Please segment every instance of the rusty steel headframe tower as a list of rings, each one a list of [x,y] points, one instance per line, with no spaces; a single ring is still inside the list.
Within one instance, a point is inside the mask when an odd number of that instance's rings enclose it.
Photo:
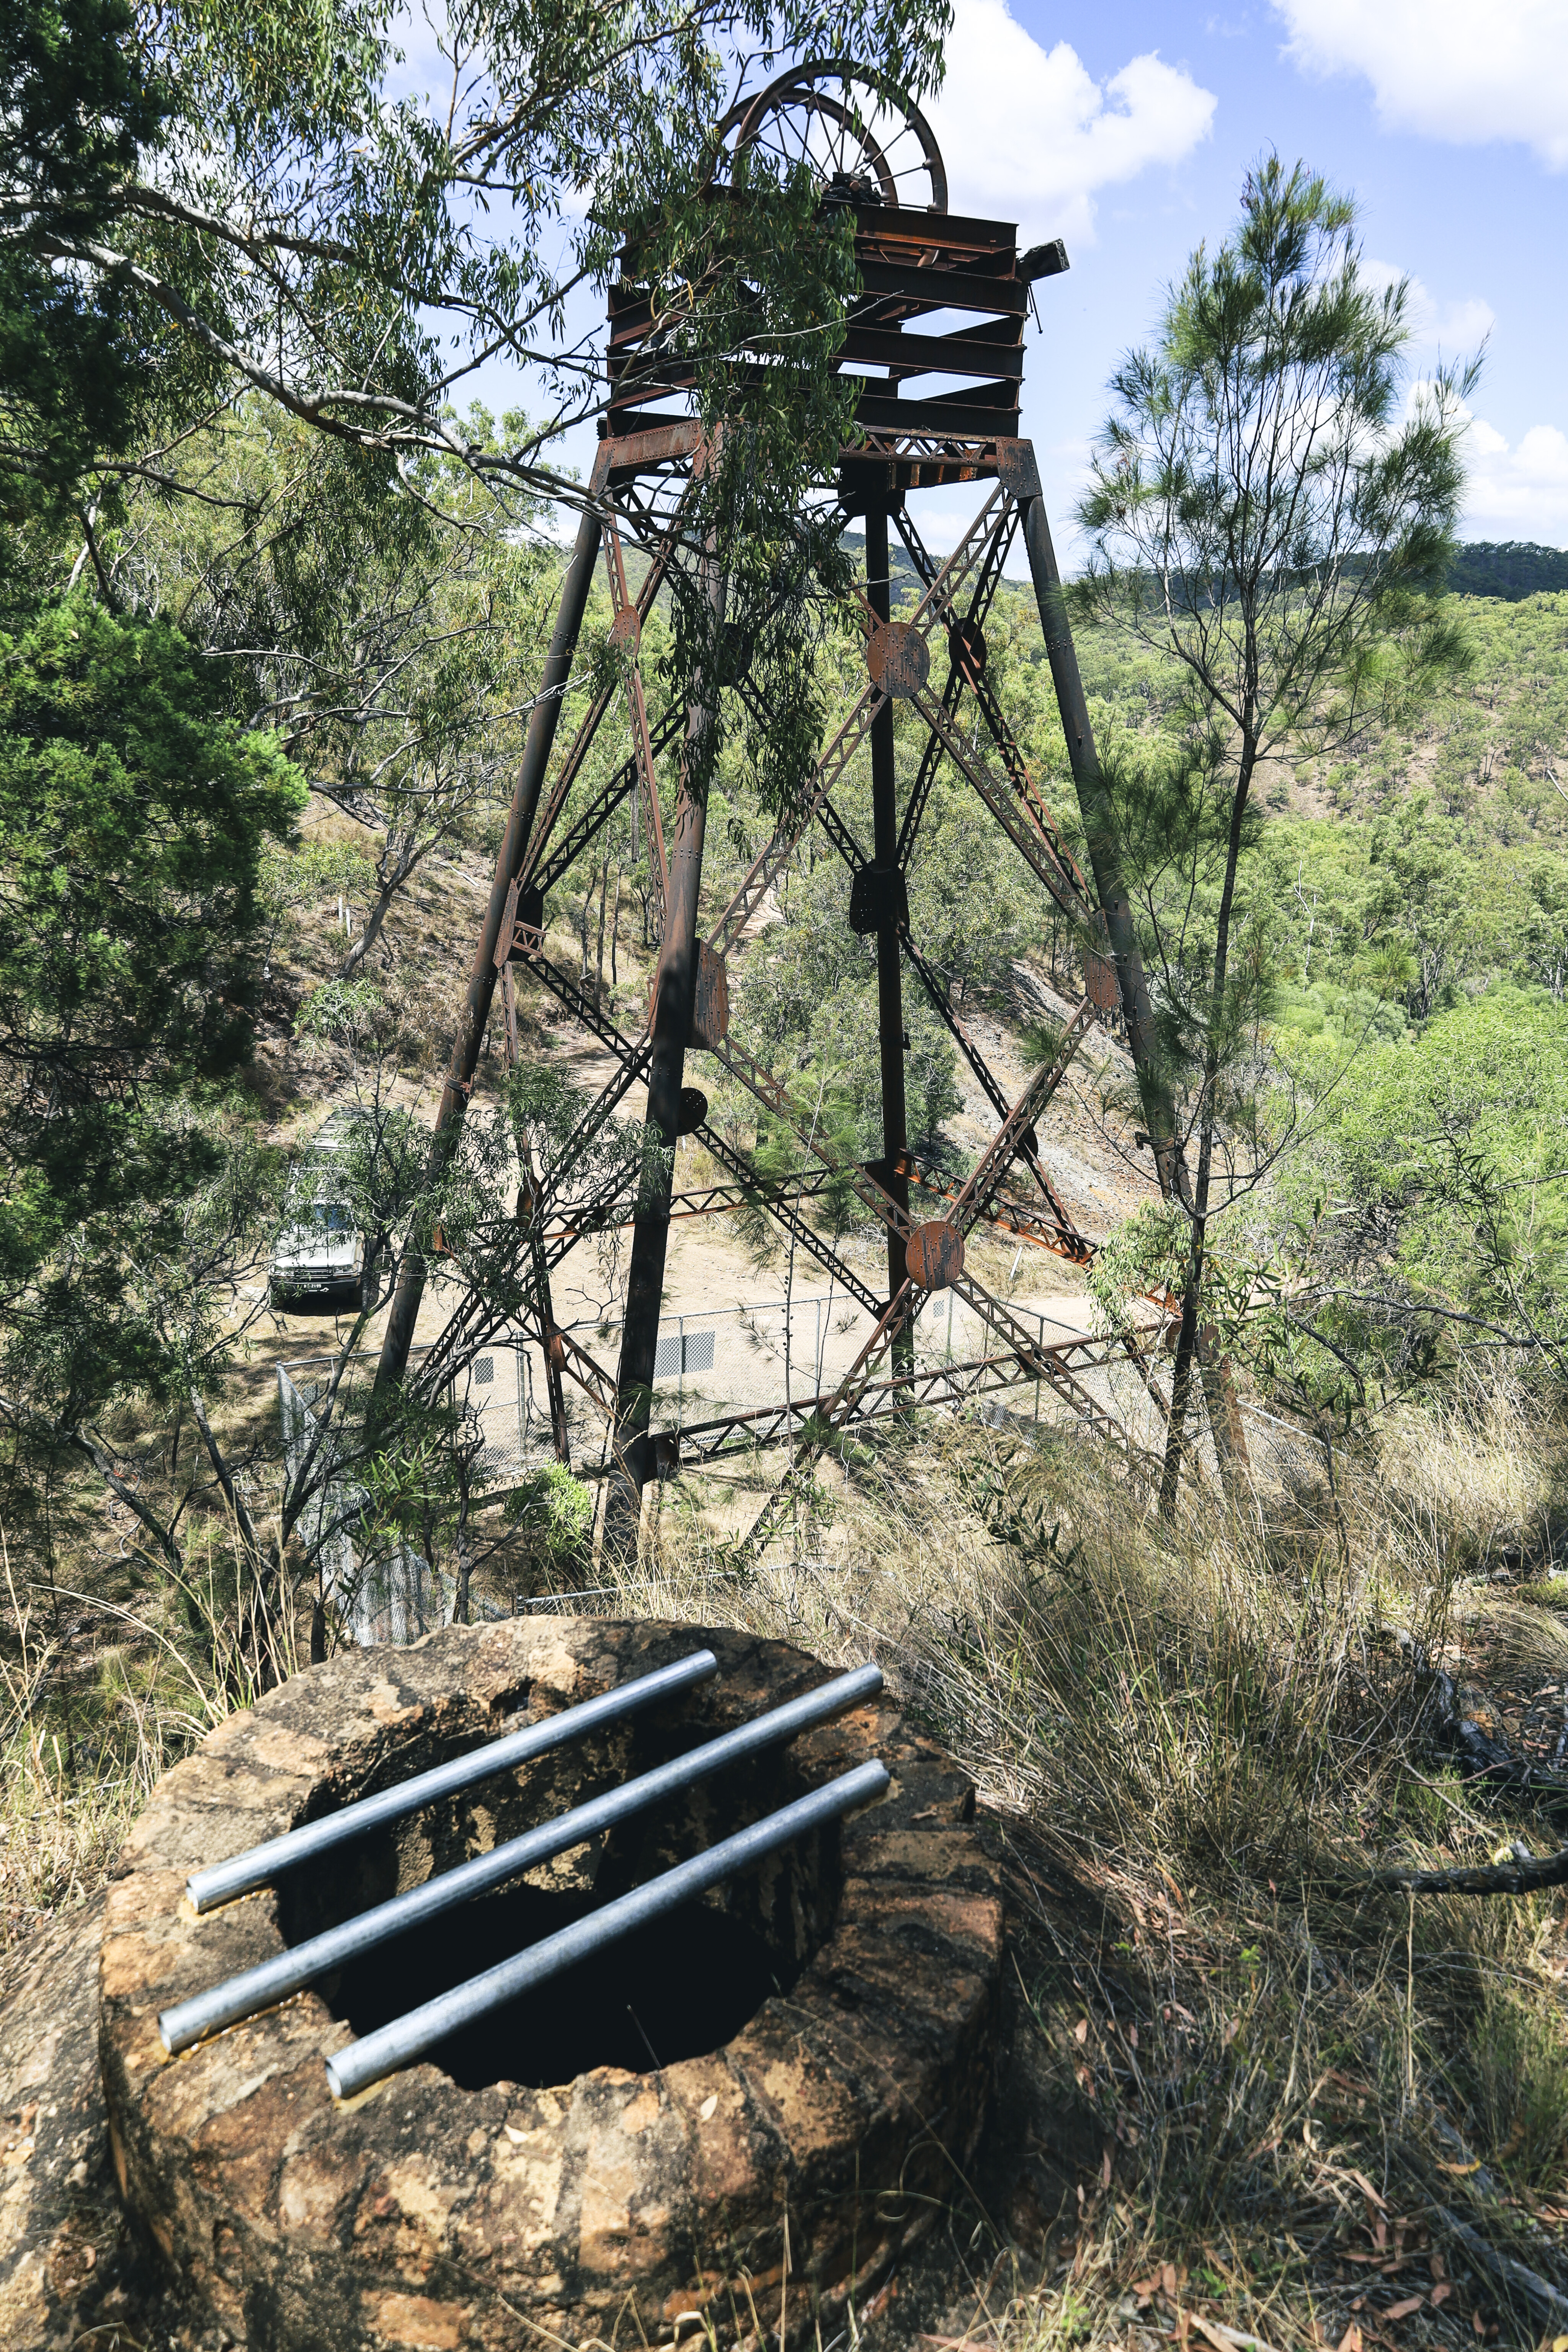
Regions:
[[[611,397],[511,803],[437,1129],[461,1117],[500,978],[510,1060],[519,1051],[512,973],[520,964],[614,1055],[616,1071],[578,1129],[586,1141],[646,1079],[647,1142],[639,1180],[601,1197],[571,1198],[569,1152],[557,1198],[541,1200],[525,1168],[536,1300],[524,1332],[543,1351],[558,1454],[567,1454],[563,1379],[585,1390],[606,1422],[626,1494],[674,1467],[684,1444],[703,1458],[761,1434],[799,1438],[798,1465],[851,1419],[1039,1380],[1087,1421],[1117,1426],[1082,1374],[1112,1352],[1129,1356],[1155,1396],[1139,1352],[1123,1339],[1047,1346],[965,1269],[964,1239],[983,1219],[1084,1262],[1090,1254],[1039,1160],[1037,1125],[1096,1012],[1121,1013],[1135,1064],[1148,1052],[1149,1003],[1106,820],[1098,763],[1032,445],[1017,434],[1030,285],[1068,267],[1059,241],[1019,254],[1015,226],[950,213],[942,161],[929,126],[905,94],[853,64],[834,60],[795,67],[727,118],[719,171],[746,144],[814,167],[827,202],[852,213],[860,285],[837,364],[858,385],[854,436],[825,488],[842,527],[864,517],[868,579],[858,614],[866,635],[866,683],[799,799],[704,938],[698,929],[706,809],[682,776],[671,823],[662,823],[656,762],[707,724],[702,708],[673,709],[650,725],[636,656],[643,625],[672,564],[695,562],[699,592],[721,597],[722,583],[690,550],[687,509],[706,454],[689,404],[693,373],[662,346],[647,291],[632,282],[611,287],[607,363]],[[680,1438],[649,1430],[662,1286],[671,1217],[731,1210],[757,1200],[873,1320],[871,1335],[835,1391],[773,1414],[739,1413]],[[1087,994],[1066,1026],[1054,1059],[1010,1102],[912,933],[904,876],[943,756],[973,788],[1086,945]],[[879,1160],[844,1170],[798,1124],[783,1086],[729,1034],[729,974],[764,898],[814,824],[850,870],[850,927],[876,941],[883,1130]],[[647,839],[661,938],[649,1023],[632,1038],[545,951],[546,898],[629,797]],[[1066,847],[987,681],[986,617],[1018,534],[1023,535],[1091,859],[1087,878]],[[982,1162],[961,1188],[911,1158],[906,1135],[903,995],[906,970],[951,1034],[1000,1121]],[[614,1374],[553,1322],[549,1276],[582,1235],[629,1218],[633,1237],[619,1363]],[[784,1183],[764,1183],[709,1120],[707,1096],[686,1080],[689,1051],[705,1054],[797,1137],[814,1166]],[[602,556],[626,680],[595,691],[563,759],[544,788],[587,599]],[[887,1292],[875,1290],[804,1213],[811,1197],[845,1180],[887,1233]],[[983,1360],[918,1375],[910,1334],[923,1297],[949,1286],[990,1333]],[[911,490],[973,482],[982,503],[949,556],[929,553],[905,502]],[[563,823],[568,796],[613,698],[626,692],[633,751],[579,815]],[[401,1376],[424,1277],[410,1267],[394,1301],[378,1380]],[[697,1134],[730,1181],[675,1195],[668,1174],[678,1136]],[[835,785],[868,748],[874,838],[863,843],[835,806]],[[917,772],[900,811],[894,781],[894,705],[900,702],[926,730]],[[921,591],[907,618],[890,610],[889,524],[907,551]],[[1016,1166],[1036,1197],[1026,1204],[1001,1192]],[[648,559],[635,595],[627,580],[628,544]],[[911,1213],[911,1183],[941,1213]],[[725,684],[756,702],[745,670]],[[930,377],[956,379],[958,389],[924,392]],[[958,724],[967,695],[981,729]],[[939,313],[962,323],[931,332]]]

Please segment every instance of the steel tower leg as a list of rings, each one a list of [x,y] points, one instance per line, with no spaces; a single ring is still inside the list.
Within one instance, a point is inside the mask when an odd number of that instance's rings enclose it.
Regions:
[[[584,513],[563,583],[539,698],[531,714],[507,823],[497,860],[489,899],[469,976],[464,1005],[437,1112],[427,1170],[431,1177],[440,1173],[464,1113],[491,1007],[497,975],[495,956],[511,884],[522,867],[557,728],[599,550],[601,525],[597,513]],[[424,1260],[410,1255],[404,1262],[385,1330],[374,1383],[377,1391],[402,1381],[427,1274]],[[602,488],[597,467],[592,490]]]
[[[707,687],[700,677],[689,713],[687,752],[674,821],[666,840],[668,884],[648,1069],[647,1107],[617,1381],[616,1452],[606,1507],[605,1541],[616,1555],[635,1552],[641,1493],[654,1468],[647,1443],[670,1221],[669,1208],[685,1053],[691,1035],[699,966],[698,919],[708,796],[690,788],[697,751],[713,722]],[[724,576],[715,559],[705,564],[704,589],[721,624],[725,593]]]
[[[1116,967],[1131,1056],[1133,1061],[1163,1193],[1168,1198],[1183,1190],[1186,1175],[1174,1141],[1173,1108],[1155,1056],[1152,1006],[1118,853],[1114,819],[1097,751],[1031,444],[1017,444],[1024,484],[1019,492],[1026,545],[1094,879]]]
[[[876,937],[882,1108],[883,1160],[876,1180],[907,1214],[910,1181],[902,1170],[908,1150],[906,1086],[899,911],[892,890],[884,890]],[[870,730],[875,866],[886,874],[896,870],[899,859],[892,701],[885,698],[872,719]],[[866,551],[868,601],[882,625],[891,618],[888,516],[887,505],[872,500],[866,511]],[[902,1233],[890,1228],[888,1234],[889,1299],[896,1298],[906,1279],[905,1244]],[[905,1328],[893,1340],[895,1374],[913,1367],[912,1334]]]
[[[542,1350],[556,1460],[570,1468],[569,1433],[561,1367],[562,1352],[554,1321],[549,1265],[542,1240],[538,1179],[527,1137],[520,1123],[513,1136],[521,1176],[517,1212],[520,1223],[526,1218],[535,1291],[535,1305],[543,1342]],[[520,1057],[513,967],[509,961],[501,969],[506,1037],[505,1056],[508,1073],[517,1070]]]
[[[1175,1133],[1173,1104],[1155,1054],[1152,1006],[1118,856],[1114,818],[1096,751],[1032,446],[1025,443],[1026,488],[1020,496],[1027,552],[1094,877],[1117,969],[1129,1045],[1163,1194],[1192,1206],[1190,1178]],[[1189,1302],[1183,1314],[1173,1385],[1182,1391],[1194,1353],[1197,1357],[1214,1444],[1222,1465],[1247,1458],[1238,1412],[1229,1379],[1194,1324]],[[1166,1473],[1169,1482],[1176,1458],[1173,1450]],[[1184,1417],[1173,1411],[1173,1426]]]

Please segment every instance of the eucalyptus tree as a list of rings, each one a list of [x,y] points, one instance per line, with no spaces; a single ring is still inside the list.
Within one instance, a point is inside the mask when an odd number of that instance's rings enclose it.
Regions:
[[[114,1246],[86,1223],[12,1275],[0,1320],[0,1417],[8,1522],[34,1531],[58,1516],[62,1494],[92,1487],[128,1515],[136,1553],[177,1595],[220,1669],[263,1688],[286,1669],[296,1609],[304,1601],[316,1654],[351,1612],[359,1583],[414,1551],[436,1570],[455,1569],[461,1593],[476,1559],[511,1536],[510,1525],[479,1526],[488,1431],[471,1399],[475,1360],[526,1326],[535,1306],[534,1245],[544,1206],[519,1199],[519,1133],[548,1162],[581,1123],[586,1099],[563,1081],[514,1076],[500,1100],[476,1108],[434,1171],[424,1128],[401,1104],[394,1029],[363,982],[326,983],[301,1024],[308,1037],[355,1040],[355,1073],[331,1169],[332,1195],[363,1238],[369,1278],[334,1318],[319,1321],[308,1374],[299,1362],[300,1326],[279,1327],[268,1277],[279,1236],[295,1229],[318,1178],[310,1156],[263,1149],[226,1121],[206,1118],[181,1195],[133,1185],[115,1205]],[[436,1265],[428,1339],[402,1389],[373,1394],[365,1334],[411,1254]],[[590,1186],[623,1181],[637,1139],[613,1125],[581,1157],[580,1174]],[[286,1398],[282,1457],[267,1401],[279,1354],[299,1384]]]
[[[1200,247],[1170,294],[1153,342],[1123,361],[1080,513],[1093,555],[1081,594],[1086,608],[1162,656],[1178,686],[1173,731],[1158,755],[1132,761],[1120,781],[1124,853],[1138,873],[1143,946],[1157,1003],[1158,1049],[1189,1162],[1178,1196],[1186,1238],[1163,1505],[1173,1507],[1194,1354],[1210,1380],[1211,1421],[1223,1451],[1227,1416],[1216,1408],[1219,1368],[1203,1363],[1205,1259],[1211,1219],[1254,1185],[1276,1142],[1264,1114],[1270,967],[1238,934],[1237,879],[1258,818],[1257,786],[1270,763],[1346,745],[1373,716],[1387,717],[1464,661],[1464,645],[1443,596],[1463,487],[1462,407],[1475,368],[1441,372],[1402,404],[1411,330],[1408,284],[1377,287],[1363,273],[1354,202],[1305,168],[1268,157],[1247,179],[1237,229],[1214,251]]]
[[[598,344],[604,288],[628,249],[670,341],[692,362],[707,422],[737,415],[737,357],[743,370],[745,425],[707,473],[693,517],[693,545],[734,540],[731,620],[753,638],[778,604],[773,572],[803,485],[837,447],[849,396],[834,373],[837,327],[855,285],[850,226],[824,209],[809,169],[748,152],[721,203],[710,187],[726,110],[784,55],[853,56],[918,92],[938,78],[949,0],[647,0],[611,11],[577,0],[458,0],[435,20],[429,95],[395,45],[406,20],[395,0],[279,0],[262,15],[230,0],[131,0],[131,22],[112,38],[155,103],[131,128],[102,202],[12,205],[0,227],[14,263],[113,310],[135,342],[142,394],[140,440],[107,446],[84,474],[77,506],[89,560],[118,486],[138,472],[187,493],[185,437],[247,390],[407,486],[422,460],[448,457],[508,498],[583,501],[557,446],[563,429],[601,415],[609,393]],[[462,415],[477,369],[500,361],[538,388],[538,415],[501,446],[473,431]],[[709,646],[708,599],[694,592],[674,650],[682,678]],[[29,442],[24,419],[9,464],[41,465],[42,426]],[[789,685],[800,668],[782,648],[778,674]]]
[[[523,535],[537,502],[504,499],[450,455],[419,457],[389,493],[382,458],[331,442],[253,393],[182,445],[186,498],[172,498],[164,485],[134,478],[95,534],[103,593],[125,608],[159,614],[197,644],[237,716],[278,735],[323,800],[363,827],[370,897],[342,969],[350,975],[373,950],[395,900],[426,860],[470,838],[508,795],[529,708],[540,630],[557,576],[551,551]],[[475,409],[466,425],[476,443],[495,444],[493,420]]]
[[[0,471],[10,523],[48,516],[70,498],[84,470],[100,453],[121,449],[135,435],[147,387],[124,280],[94,268],[62,265],[59,247],[97,244],[111,233],[120,187],[159,139],[171,108],[133,32],[132,0],[9,0],[0,22]]]

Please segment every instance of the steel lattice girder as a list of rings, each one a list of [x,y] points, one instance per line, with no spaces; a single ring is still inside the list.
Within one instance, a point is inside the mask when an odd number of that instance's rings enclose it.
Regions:
[[[835,1435],[849,1435],[861,1422],[920,1407],[971,1402],[976,1396],[1018,1386],[1019,1368],[1016,1356],[994,1354],[864,1383],[856,1392],[853,1406],[834,1423]],[[835,1402],[831,1395],[820,1394],[779,1406],[749,1408],[703,1423],[685,1424],[679,1433],[681,1460],[705,1461],[804,1432],[812,1423],[824,1420]],[[1065,1341],[1045,1352],[1066,1370],[1099,1369],[1117,1360],[1123,1353],[1120,1341],[1107,1339]],[[1108,1415],[1099,1412],[1100,1423],[1110,1434],[1121,1435]]]
[[[672,563],[721,597],[712,546],[699,543],[690,501],[710,455],[701,422],[687,411],[697,383],[679,334],[680,290],[637,283],[634,251],[612,289],[603,438],[556,625],[543,700],[564,692],[585,598],[584,561],[604,554],[625,675],[599,685],[530,840],[554,722],[534,716],[486,922],[484,962],[504,897],[508,937],[497,961],[514,953],[616,1054],[616,1071],[553,1169],[543,1171],[530,1204],[543,1331],[549,1336],[548,1272],[579,1236],[619,1213],[624,1183],[568,1204],[573,1150],[605,1126],[645,1072],[661,1154],[684,1129],[684,992],[701,982],[713,1013],[694,1038],[797,1136],[786,1091],[726,1033],[724,961],[740,953],[766,893],[814,821],[850,866],[857,929],[875,931],[884,1098],[882,1159],[766,1189],[708,1123],[696,1130],[736,1183],[710,1188],[689,1212],[760,1202],[879,1315],[870,1338],[834,1397],[820,1399],[797,1467],[833,1423],[863,1410],[879,1357],[907,1332],[918,1288],[903,1277],[908,1236],[920,1282],[954,1286],[1002,1343],[994,1363],[1027,1366],[1091,1423],[1106,1418],[1065,1357],[1043,1346],[963,1270],[961,1236],[982,1217],[1081,1259],[1090,1252],[1045,1177],[1032,1129],[1085,1030],[1087,1004],[1071,1020],[1056,1060],[1012,1106],[910,931],[903,877],[942,760],[967,781],[1073,928],[1102,995],[1109,966],[1088,956],[1104,940],[1141,1081],[1151,1068],[1148,992],[1104,812],[1101,782],[1031,445],[1016,437],[1029,284],[1068,266],[1059,243],[1020,257],[1012,226],[949,214],[942,160],[924,123],[918,126],[933,202],[909,206],[873,139],[864,156],[869,177],[833,163],[822,196],[851,220],[860,283],[837,362],[856,391],[855,435],[834,468],[837,525],[862,511],[879,559],[860,602],[870,677],[788,822],[780,825],[699,951],[695,931],[706,810],[681,787],[667,863],[655,765],[687,727],[700,733],[715,688],[650,728],[635,656],[655,593]],[[637,793],[664,916],[654,1034],[627,1040],[544,954],[542,896]],[[1035,786],[986,676],[984,625],[1021,523],[1096,882],[1091,892]],[[908,1180],[921,1178],[903,1128],[900,971],[915,971],[999,1118],[999,1133],[964,1185],[923,1171],[948,1213],[916,1230],[904,1205]],[[620,1381],[615,1384],[584,1351],[569,1367],[624,1433],[641,1433],[670,1214],[682,1213],[657,1171],[637,1189]],[[814,1189],[842,1183],[889,1230],[889,1301],[884,1307],[801,1213]],[[933,563],[905,503],[911,489],[956,481],[992,486],[952,557]],[[633,754],[557,839],[568,796],[605,710],[621,689],[629,702]],[[873,864],[833,803],[837,781],[868,745],[876,845]],[[913,791],[896,810],[891,725],[895,699],[905,700],[926,736]],[[746,175],[723,176],[767,113],[761,100],[725,121],[714,180],[729,204],[746,203]],[[889,519],[895,520],[922,584],[913,614],[894,619],[885,560]],[[763,94],[784,108],[817,105],[816,81],[865,75],[843,60],[795,71]],[[479,1051],[470,1023],[455,1050],[441,1116],[460,1117]],[[999,1199],[998,1185],[1021,1156],[1049,1215]],[[635,604],[628,594],[623,536],[636,537],[651,561]],[[1161,1185],[1180,1190],[1180,1153],[1155,1139]],[[973,693],[989,751],[956,722],[965,688]],[[732,372],[741,411],[756,352],[736,347]],[[928,684],[940,630],[949,659],[944,685]],[[973,378],[960,392],[930,394],[920,377]],[[908,1360],[886,1394],[912,1393]],[[508,1037],[515,1054],[515,1003],[507,974]],[[982,317],[943,332],[939,312]]]
[[[941,755],[946,752],[1003,822],[1056,900],[1079,922],[1092,916],[1092,903],[1032,785],[992,696],[980,705],[1002,756],[1005,784],[958,735],[952,720],[963,684],[975,684],[952,653],[954,624],[973,622],[988,608],[1017,519],[1016,502],[999,484],[944,564],[933,566],[910,527],[927,586],[906,627],[930,641],[941,628],[950,640],[949,685],[940,706],[921,691],[910,698],[929,728],[921,795],[906,807],[905,837],[910,839]],[[987,1213],[1007,1164],[1023,1156],[1052,1212],[1058,1244],[1076,1256],[1089,1253],[1043,1174],[1028,1134],[1083,1031],[1085,1007],[1068,1026],[1066,1055],[1008,1110],[1005,1095],[904,926],[903,949],[1004,1123],[977,1175],[988,1180],[979,1199],[973,1182],[950,1195],[952,1221],[965,1230]],[[869,681],[822,759],[799,808],[759,856],[709,935],[712,950],[735,953],[762,899],[815,819],[853,869],[868,863],[857,839],[834,809],[831,788],[864,744],[885,696]],[[679,735],[682,715],[669,712],[650,730],[639,698],[634,702],[634,751],[552,848],[553,827],[611,697],[596,695],[538,826],[524,873],[536,888],[561,877]],[[497,953],[512,952],[616,1055],[617,1071],[541,1182],[534,1213],[552,1208],[574,1157],[603,1128],[646,1070],[648,1041],[627,1039],[536,945],[515,935]],[[788,1229],[868,1312],[882,1305],[785,1194],[748,1185],[750,1171],[706,1124],[701,1140],[747,1186],[746,1192]],[[1008,1361],[1034,1365],[1088,1419],[1103,1419],[1100,1407],[973,1278],[963,1277],[960,1294],[1009,1347]],[[659,535],[636,605],[626,596],[618,530],[606,555],[617,614],[645,614],[679,535],[680,506]],[[725,1041],[719,1061],[776,1117],[799,1134],[783,1088],[742,1049]],[[581,1233],[605,1225],[619,1202],[613,1194],[575,1205],[544,1245],[545,1267],[559,1265]],[[863,1169],[826,1168],[824,1182],[847,1181],[873,1216],[909,1234],[914,1225]],[[567,1369],[607,1414],[612,1389],[608,1373],[574,1342]],[[910,1318],[890,1309],[880,1312],[854,1392]],[[1026,1231],[1016,1204],[1008,1204],[996,1221]],[[965,611],[958,604],[971,573],[977,577]]]

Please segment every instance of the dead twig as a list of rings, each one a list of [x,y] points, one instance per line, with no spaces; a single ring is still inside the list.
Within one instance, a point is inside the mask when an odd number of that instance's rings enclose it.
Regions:
[[[1562,2327],[1568,2323],[1568,2297],[1534,2271],[1514,2258],[1498,2252],[1475,2231],[1449,2210],[1440,2206],[1436,2209],[1444,2225],[1472,2258],[1513,2296],[1522,2300],[1538,2318]]]
[[[1517,1849],[1516,1860],[1506,1864],[1428,1870],[1394,1868],[1367,1874],[1349,1883],[1350,1891],[1396,1891],[1415,1894],[1463,1893],[1481,1895],[1518,1895],[1568,1883],[1568,1848],[1567,1844],[1551,1856],[1537,1858],[1529,1855],[1528,1849]]]
[[[1398,1631],[1394,1635],[1399,1646],[1410,1658],[1418,1678],[1427,1684],[1433,1697],[1437,1726],[1447,1745],[1462,1757],[1468,1781],[1529,1793],[1535,1798],[1568,1802],[1568,1780],[1542,1772],[1486,1728],[1463,1705],[1464,1695],[1455,1678],[1435,1664],[1422,1644],[1407,1632]]]

